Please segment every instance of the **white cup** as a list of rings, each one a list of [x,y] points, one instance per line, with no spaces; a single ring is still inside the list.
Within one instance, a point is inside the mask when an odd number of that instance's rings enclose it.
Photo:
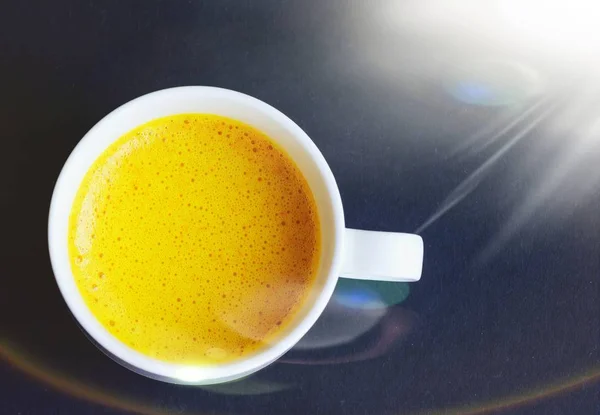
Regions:
[[[59,288],[69,308],[81,326],[107,354],[130,369],[154,378],[175,383],[198,384],[213,384],[234,380],[250,374],[272,363],[297,343],[307,332],[323,312],[333,292],[339,277],[391,281],[416,281],[420,279],[423,257],[423,243],[420,236],[410,234],[364,231],[346,229],[342,204],[338,188],[328,164],[311,139],[288,117],[262,101],[234,91],[210,87],[190,86],[162,90],[148,94],[124,104],[97,123],[82,139],[70,155],[62,170],[55,186],[50,207],[48,236],[51,262]],[[212,366],[197,366],[169,363],[146,356],[124,344],[106,330],[87,307],[77,287],[70,265],[68,250],[68,225],[71,208],[82,179],[92,164],[109,145],[130,130],[153,119],[181,113],[208,113],[229,117],[246,123],[263,132],[283,148],[302,171],[315,197],[321,224],[322,249],[320,265],[313,287],[300,311],[269,345],[250,356],[228,363]]]

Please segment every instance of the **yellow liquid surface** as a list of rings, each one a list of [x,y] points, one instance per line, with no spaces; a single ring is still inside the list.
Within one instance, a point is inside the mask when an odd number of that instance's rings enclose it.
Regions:
[[[232,119],[207,114],[184,114],[154,120],[122,136],[96,160],[84,178],[76,196],[70,217],[68,240],[71,265],[79,289],[88,307],[106,329],[125,344],[146,355],[168,362],[191,364],[210,364],[230,361],[251,354],[265,345],[298,311],[314,280],[320,257],[320,228],[313,196],[304,177],[291,159],[260,131]]]

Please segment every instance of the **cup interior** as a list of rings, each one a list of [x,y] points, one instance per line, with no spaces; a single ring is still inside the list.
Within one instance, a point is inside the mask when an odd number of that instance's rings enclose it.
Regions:
[[[87,133],[73,151],[65,164],[54,189],[49,216],[49,246],[52,265],[59,288],[70,309],[82,327],[104,351],[126,366],[159,379],[181,383],[205,384],[222,382],[238,378],[268,365],[292,347],[312,326],[325,307],[335,287],[340,266],[343,238],[344,220],[340,195],[332,174],[322,155],[311,140],[294,122],[272,107],[256,99],[234,91],[208,87],[179,87],[155,92],[136,99],[120,107],[105,117]],[[144,355],[122,343],[108,332],[89,310],[80,294],[70,267],[67,239],[69,214],[78,189],[86,173],[93,163],[109,145],[130,130],[153,119],[183,113],[208,113],[229,117],[246,123],[262,131],[286,151],[303,173],[314,195],[321,224],[322,246],[319,270],[309,296],[293,320],[280,331],[269,345],[250,356],[217,366],[190,366],[164,362]]]

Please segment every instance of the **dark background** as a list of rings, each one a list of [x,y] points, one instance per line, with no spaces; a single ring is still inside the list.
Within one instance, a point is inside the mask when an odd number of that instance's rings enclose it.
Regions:
[[[440,2],[376,0],[371,2],[334,0],[262,1],[7,1],[0,5],[1,246],[0,257],[0,414],[116,414],[128,411],[147,414],[435,414],[439,413],[600,414],[600,77],[600,51],[590,37],[577,41],[590,49],[569,51],[527,37],[503,19],[495,1],[461,2],[456,11]],[[85,132],[112,109],[144,93],[179,85],[211,85],[242,91],[273,105],[298,123],[317,144],[338,179],[348,227],[420,233],[426,242],[423,279],[415,284],[340,283],[330,307],[302,344],[277,363],[242,382],[209,388],[175,386],[148,379],[122,368],[99,351],[77,327],[57,289],[50,266],[46,238],[47,214],[53,185],[67,156]]]

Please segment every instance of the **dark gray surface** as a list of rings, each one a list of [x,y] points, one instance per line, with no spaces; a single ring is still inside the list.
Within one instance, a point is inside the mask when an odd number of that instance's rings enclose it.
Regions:
[[[599,414],[600,262],[600,90],[590,53],[580,60],[529,48],[524,37],[517,45],[481,31],[482,23],[440,7],[444,25],[432,23],[413,1],[299,1],[167,1],[115,2],[58,0],[3,3],[0,14],[0,123],[3,133],[1,170],[3,231],[1,257],[0,414],[176,413],[272,414],[419,414],[428,413]],[[204,389],[163,384],[127,371],[99,352],[77,328],[54,283],[46,247],[47,211],[53,184],[69,152],[92,125],[118,105],[152,90],[190,84],[221,86],[250,94],[280,109],[302,127],[322,151],[338,181],[349,227],[421,233],[427,245],[422,282],[409,285],[347,283],[339,287],[326,314],[297,350],[245,382]],[[484,8],[494,17],[493,1]]]

